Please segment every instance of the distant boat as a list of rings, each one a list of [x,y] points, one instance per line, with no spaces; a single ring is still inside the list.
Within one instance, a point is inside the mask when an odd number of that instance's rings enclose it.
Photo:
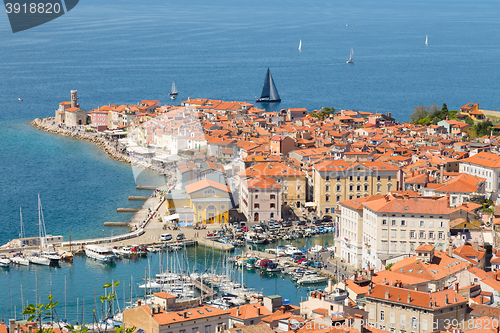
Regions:
[[[269,68],[268,67],[262,91],[260,98],[256,98],[256,102],[281,102],[281,99],[277,90],[273,79],[270,72]]]
[[[169,95],[174,96],[178,94],[178,92],[175,85],[175,81],[174,83],[173,81],[171,91],[169,94]]]
[[[428,45],[428,35],[426,35],[425,45]]]
[[[353,55],[353,49],[351,46],[350,56],[348,60],[347,59],[346,63],[352,63],[354,62]]]
[[[19,101],[23,101],[23,98],[18,98]]]
[[[299,44],[298,50],[301,51],[301,41],[300,39]]]

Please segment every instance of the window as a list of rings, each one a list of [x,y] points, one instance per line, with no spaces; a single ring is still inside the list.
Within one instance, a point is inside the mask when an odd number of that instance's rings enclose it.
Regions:
[[[326,176],[326,181],[329,181],[330,179],[330,177],[328,176]]]
[[[357,181],[360,181],[361,180],[361,176],[357,176]]]
[[[413,221],[410,221],[410,225],[411,227],[415,227],[415,221],[411,220]]]
[[[413,317],[411,319],[411,327],[414,329],[418,328],[417,327],[417,318]]]
[[[380,321],[384,321],[385,319],[385,315],[384,311],[381,311],[380,314]]]
[[[391,191],[392,187],[392,184],[388,184],[387,186],[387,190],[388,192]]]
[[[325,187],[325,191],[328,192],[330,191],[330,185],[326,185]]]
[[[270,218],[274,218],[274,213],[270,213]]]
[[[413,231],[410,231],[410,238],[416,238],[415,231],[411,230]]]
[[[364,180],[367,181],[368,181],[368,176],[364,176]]]
[[[425,221],[419,221],[419,227],[425,227]]]
[[[368,186],[366,183],[364,186],[364,191],[367,192],[368,190]]]
[[[415,249],[415,243],[410,243],[410,251],[414,251]]]
[[[301,190],[301,186],[297,186],[297,191],[300,191]]]
[[[337,192],[340,192],[341,190],[341,185],[337,185],[336,188]]]
[[[353,194],[349,195],[349,200],[352,200],[353,199],[353,195],[351,195]]]
[[[337,176],[337,181],[340,181],[341,177],[339,176]]]
[[[197,333],[198,331],[198,327],[193,327],[192,329],[192,333]]]
[[[274,209],[275,207],[275,203],[271,203],[270,206],[271,209]]]
[[[328,213],[330,212],[330,208],[325,208],[325,213],[329,214]]]
[[[402,238],[406,238],[406,230],[401,230],[400,233],[400,237]]]
[[[429,232],[429,239],[434,239],[434,232]]]
[[[392,220],[391,223],[392,226],[397,226],[397,221],[396,220]]]
[[[288,186],[284,186],[284,191],[288,191]]]
[[[205,328],[205,333],[210,333],[211,331],[211,325],[206,325]]]
[[[381,190],[382,185],[381,184],[377,184],[377,192],[380,192]]]
[[[406,221],[405,220],[401,220],[401,226],[406,226]]]
[[[383,238],[387,238],[387,231],[388,230],[384,229],[382,231],[382,236]]]
[[[438,238],[441,240],[444,239],[444,233],[443,232],[439,232],[438,234]]]
[[[357,187],[357,191],[360,191],[361,189],[361,185],[358,184]]]
[[[270,200],[275,200],[276,198],[277,197],[273,194],[270,195]]]
[[[421,239],[425,239],[425,232],[424,231],[420,231],[419,234],[419,238]]]
[[[259,203],[255,203],[254,206],[254,208],[259,209],[257,208],[261,208],[260,207]]]
[[[396,235],[396,231],[398,230],[392,229],[391,232],[391,238],[396,238],[397,236]]]
[[[328,202],[329,202],[330,198],[330,195],[325,195],[325,201]]]
[[[387,220],[385,219],[382,220],[382,225],[387,225]]]
[[[429,227],[432,228],[434,227],[434,221],[429,221]]]
[[[391,181],[392,177],[390,176],[388,176],[388,181]]]
[[[336,197],[336,201],[339,202],[340,200],[340,195],[337,195]]]
[[[381,176],[377,176],[377,181],[380,181],[381,180]]]
[[[351,185],[353,184],[349,185],[349,191],[352,192],[353,190],[353,185]]]
[[[395,252],[396,251],[396,247],[397,243],[395,242],[391,242],[391,251]]]
[[[406,324],[406,316],[404,315],[400,315],[400,323],[405,324]]]
[[[370,308],[369,311],[369,319],[371,320],[375,320],[375,312],[373,308]]]
[[[444,223],[445,222],[441,221],[439,223],[439,228],[444,228]]]
[[[392,311],[390,314],[390,321],[391,323],[395,323],[395,315]]]
[[[258,194],[256,194],[255,197],[255,199],[258,199]]]
[[[401,244],[400,242],[400,250],[401,252],[405,252],[406,250],[406,244],[402,242]]]

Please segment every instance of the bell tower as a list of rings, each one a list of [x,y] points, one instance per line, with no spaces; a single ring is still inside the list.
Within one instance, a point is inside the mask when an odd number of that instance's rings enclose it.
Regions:
[[[77,101],[78,97],[77,96],[77,90],[71,90],[71,105],[72,109],[74,107],[79,107],[79,105]]]

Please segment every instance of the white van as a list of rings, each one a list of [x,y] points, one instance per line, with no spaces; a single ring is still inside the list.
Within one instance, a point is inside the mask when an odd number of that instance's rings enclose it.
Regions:
[[[168,234],[162,234],[160,237],[160,241],[169,241],[173,239],[171,238],[173,238],[171,234],[167,233]]]

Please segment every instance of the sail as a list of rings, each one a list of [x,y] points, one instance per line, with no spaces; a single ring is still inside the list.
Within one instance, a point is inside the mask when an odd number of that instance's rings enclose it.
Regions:
[[[173,82],[172,85],[171,93],[177,93],[176,87],[175,86],[175,82]]]
[[[353,60],[353,49],[351,46],[350,59],[352,62]]]
[[[300,39],[299,44],[298,50],[301,51],[301,41]]]
[[[261,99],[270,97],[270,82],[271,76],[269,68],[268,67],[267,71],[261,95]]]
[[[270,96],[270,100],[280,100],[280,97],[275,85],[274,81],[270,73],[269,74],[270,81],[271,83]]]

